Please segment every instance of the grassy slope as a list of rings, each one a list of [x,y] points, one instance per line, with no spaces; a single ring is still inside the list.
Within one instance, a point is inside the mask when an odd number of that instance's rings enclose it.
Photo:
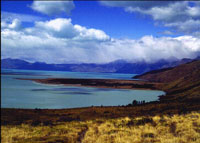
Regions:
[[[166,82],[166,83],[174,81],[186,76],[188,76],[194,71],[200,71],[200,60],[194,60],[194,61],[184,64],[182,64],[178,66],[177,67],[164,69],[151,71],[143,74],[142,75],[134,76],[137,78],[144,79],[149,81],[158,82]]]
[[[200,143],[200,113],[193,112],[185,115],[161,116],[149,116],[133,118],[129,117],[114,119],[107,119],[109,120],[102,119],[83,121],[61,122],[60,124],[52,126],[38,125],[40,126],[32,126],[28,124],[2,126],[2,143],[36,143],[34,142],[42,143],[56,143],[54,142],[63,143],[75,143],[79,142],[86,143],[142,143]]]
[[[160,82],[165,83],[164,86],[157,87],[167,92],[167,95],[160,98],[161,101],[168,100],[168,101],[177,102],[200,103],[200,60],[196,60],[189,63],[180,65],[174,68],[172,68],[164,70],[160,70],[149,72],[145,74],[136,77],[138,78],[155,82]]]

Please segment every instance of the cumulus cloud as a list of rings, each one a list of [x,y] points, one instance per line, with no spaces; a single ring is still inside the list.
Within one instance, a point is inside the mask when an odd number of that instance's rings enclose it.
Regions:
[[[92,61],[96,62],[90,54],[93,53],[95,56],[97,51],[95,49],[98,45],[98,43],[108,41],[110,40],[110,37],[104,32],[100,30],[96,29],[89,29],[85,27],[78,25],[74,25],[71,23],[71,19],[62,18],[53,19],[48,21],[36,21],[34,27],[24,28],[19,31],[10,27],[11,26],[6,26],[2,27],[1,33],[2,47],[2,58],[8,58],[8,57],[12,58],[27,59],[31,61],[42,61],[50,63],[55,63],[76,62],[87,62]],[[95,57],[100,60],[101,57]]]
[[[156,38],[150,35],[148,36],[144,36],[141,38],[136,40],[134,39],[114,39],[109,37],[104,31],[96,29],[89,29],[80,25],[73,25],[71,19],[62,18],[58,18],[47,21],[36,21],[34,26],[29,28],[21,28],[21,30],[17,30],[8,25],[14,25],[16,20],[4,27],[2,27],[1,36],[2,58],[15,58],[22,59],[34,62],[37,61],[51,63],[105,63],[121,59],[128,60],[133,62],[143,60],[149,62],[153,62],[162,59],[169,59],[175,57],[179,59],[186,58],[195,58],[200,51],[200,38],[192,36],[181,36],[173,38],[171,37],[164,37]]]
[[[196,2],[178,1],[158,1],[144,2],[146,1],[140,2],[141,1],[136,2],[132,2],[128,1],[124,2],[110,1],[104,1],[100,3],[106,6],[116,7],[120,7],[124,8],[125,11],[133,13],[138,13],[151,16],[155,21],[165,26],[173,29],[177,31],[178,32],[182,32],[186,34],[194,34],[196,30],[200,31],[200,23],[199,25],[200,17],[200,2]]]
[[[77,41],[94,41],[106,41],[110,39],[110,38],[104,31],[96,29],[91,28],[89,29],[80,25],[74,25],[71,23],[71,19],[63,18],[58,18],[47,21],[39,21],[35,22],[35,26],[31,28],[28,28],[24,29],[25,32],[29,34],[48,36],[53,36],[53,37],[69,39],[73,39]]]
[[[58,18],[56,19],[44,22],[40,21],[41,22],[36,22],[35,26],[36,26],[37,29],[40,29],[45,31],[57,37],[66,38],[72,38],[78,35],[78,33],[75,29],[71,22],[71,19]]]
[[[75,30],[79,33],[79,37],[75,38],[78,40],[98,40],[105,41],[110,39],[111,38],[107,35],[106,35],[104,31],[96,29],[90,28],[92,29],[86,29],[88,28],[78,25],[74,25]]]
[[[31,6],[32,9],[38,12],[48,15],[57,15],[61,13],[71,14],[70,13],[73,8],[74,10],[75,5],[74,5],[73,1],[34,1],[32,5]]]

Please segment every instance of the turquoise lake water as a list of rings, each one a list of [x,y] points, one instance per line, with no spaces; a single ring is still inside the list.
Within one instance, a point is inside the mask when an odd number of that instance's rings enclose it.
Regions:
[[[126,105],[130,103],[134,100],[140,101],[145,100],[146,102],[153,101],[157,100],[159,95],[166,94],[162,91],[142,90],[115,89],[102,88],[82,87],[69,86],[55,85],[49,85],[36,83],[32,81],[26,80],[19,80],[15,78],[79,78],[83,78],[116,79],[123,79],[130,80],[135,74],[127,74],[105,73],[93,73],[69,72],[45,71],[23,70],[15,70],[1,69],[1,107],[4,108],[40,108],[56,109],[71,108],[81,107],[96,106],[111,106]]]

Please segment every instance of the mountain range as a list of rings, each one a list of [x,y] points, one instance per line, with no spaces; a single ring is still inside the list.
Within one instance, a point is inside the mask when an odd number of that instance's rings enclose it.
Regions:
[[[12,59],[8,58],[6,59],[2,59],[1,62],[1,68],[6,69],[15,69],[34,70],[39,70],[58,71],[62,71],[81,72],[100,72],[119,73],[126,73],[139,74],[147,72],[153,70],[165,68],[172,67],[182,64],[192,61],[192,59],[172,60],[173,61],[162,60],[152,63],[148,63],[144,61],[136,62],[128,62],[124,60],[119,60],[112,62],[104,64],[97,64],[93,63],[89,64],[85,63],[77,64],[49,64],[42,62],[37,62],[31,63],[23,60],[17,59]],[[200,59],[200,57],[197,57],[197,59]]]

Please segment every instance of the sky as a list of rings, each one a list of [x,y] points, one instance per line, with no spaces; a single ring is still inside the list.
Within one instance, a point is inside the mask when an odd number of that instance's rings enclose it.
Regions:
[[[1,1],[1,59],[7,58],[20,59],[32,62],[61,63],[106,63],[118,60],[124,60],[132,62],[142,61],[151,62],[155,62],[162,59],[166,60],[188,58],[194,58],[200,55],[200,1],[110,1]]]

